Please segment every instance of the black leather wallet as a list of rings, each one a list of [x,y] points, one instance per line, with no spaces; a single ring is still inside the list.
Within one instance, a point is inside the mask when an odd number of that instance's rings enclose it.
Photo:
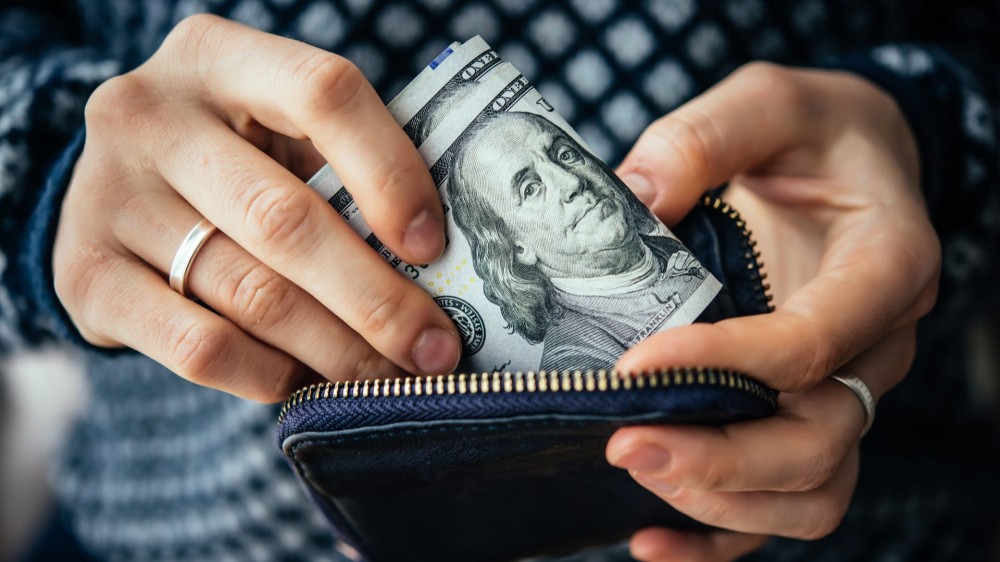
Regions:
[[[722,424],[770,415],[776,410],[776,392],[743,374],[705,366],[632,374],[597,371],[459,374],[314,385],[297,391],[282,407],[276,439],[297,475],[342,540],[354,546],[367,560],[504,561],[539,555],[561,555],[587,546],[620,540],[647,526],[704,528],[635,483],[626,472],[606,464],[604,452],[609,435],[622,426],[659,423]],[[699,321],[770,312],[770,299],[752,237],[737,212],[716,197],[708,197],[673,231],[724,286]]]

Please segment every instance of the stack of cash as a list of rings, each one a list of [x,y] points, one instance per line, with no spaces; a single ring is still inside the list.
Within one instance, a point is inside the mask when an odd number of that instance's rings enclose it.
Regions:
[[[346,188],[328,165],[308,181],[360,235],[399,272],[424,288],[450,316],[463,336],[462,372],[520,371],[611,368],[621,354],[651,334],[694,321],[720,290],[720,283],[697,262],[663,224],[652,215],[528,81],[479,37],[448,47],[389,104],[387,108],[413,142],[431,172],[445,210],[447,245],[443,256],[433,264],[405,264],[375,237]]]

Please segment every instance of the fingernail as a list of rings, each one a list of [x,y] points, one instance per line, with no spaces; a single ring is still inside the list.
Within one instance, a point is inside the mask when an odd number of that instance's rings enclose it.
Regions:
[[[633,471],[630,473],[634,480],[644,487],[663,497],[675,497],[681,491],[680,487],[663,481],[654,477]]]
[[[444,237],[443,226],[435,214],[424,208],[411,222],[404,233],[403,242],[406,250],[420,263],[429,263],[437,259],[443,251],[445,242]]]
[[[426,329],[417,340],[411,355],[413,361],[422,374],[447,374],[452,372],[457,365],[460,355],[460,350],[457,337],[451,333],[441,328],[433,327]]]
[[[668,468],[671,458],[670,452],[661,448],[650,445],[644,445],[623,453],[617,458],[608,459],[612,465],[638,472],[647,473],[662,473]]]
[[[651,206],[656,197],[656,191],[649,179],[642,175],[636,174],[625,174],[620,178],[641,201],[647,206]]]

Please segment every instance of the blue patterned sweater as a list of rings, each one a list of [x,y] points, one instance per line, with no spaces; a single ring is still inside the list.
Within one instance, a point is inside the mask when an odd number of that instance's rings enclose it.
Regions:
[[[918,139],[926,198],[943,244],[944,266],[939,306],[921,325],[921,346],[913,373],[880,403],[879,422],[866,442],[866,461],[856,501],[841,530],[819,543],[773,541],[761,559],[854,560],[891,556],[901,559],[975,559],[986,551],[982,540],[997,530],[997,489],[985,460],[999,439],[976,407],[975,387],[968,383],[964,335],[970,318],[996,295],[1000,225],[998,113],[1000,106],[1000,7],[971,1],[883,0],[731,0],[698,3],[693,0],[653,0],[639,3],[587,0],[554,3],[531,0],[382,2],[367,0],[51,0],[47,2],[5,0],[0,11],[0,350],[36,345],[55,339],[73,342],[85,349],[95,398],[54,478],[69,526],[95,558],[119,560],[336,559],[333,540],[270,444],[274,410],[185,383],[140,355],[105,356],[86,346],[69,322],[52,289],[50,253],[62,195],[82,140],[82,111],[96,85],[145,61],[179,19],[206,10],[335,51],[354,61],[387,100],[451,41],[480,34],[525,74],[608,162],[618,161],[647,124],[713,84],[743,62],[754,59],[844,69],[864,75],[896,96]]]

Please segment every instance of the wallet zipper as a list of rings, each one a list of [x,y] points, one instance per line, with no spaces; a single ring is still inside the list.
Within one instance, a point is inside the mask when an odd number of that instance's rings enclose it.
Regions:
[[[673,386],[725,386],[747,391],[775,406],[777,398],[776,392],[744,374],[722,369],[703,367],[699,368],[667,368],[635,374],[620,374],[615,371],[575,371],[503,372],[402,377],[313,384],[295,391],[283,404],[278,419],[279,424],[283,423],[289,409],[317,400],[457,395],[495,393],[584,392],[626,391]],[[768,311],[774,311],[772,296],[757,243],[739,212],[719,197],[708,194],[700,201],[703,206],[726,215],[741,232],[741,248],[751,279],[755,281],[756,299]]]
[[[741,233],[741,248],[751,279],[757,282],[755,289],[757,301],[769,312],[773,312],[773,296],[770,292],[770,284],[766,282],[767,274],[764,270],[764,266],[760,251],[756,249],[757,242],[738,211],[718,196],[708,194],[703,197],[701,202],[703,206],[717,211],[725,215],[732,220]]]
[[[571,371],[503,372],[402,377],[313,384],[298,390],[283,403],[277,423],[283,423],[288,411],[305,403],[323,400],[382,398],[513,393],[596,392],[630,391],[661,387],[721,386],[743,390],[775,406],[777,393],[746,375],[729,370],[713,368],[666,368],[635,374],[626,374],[605,370]]]

